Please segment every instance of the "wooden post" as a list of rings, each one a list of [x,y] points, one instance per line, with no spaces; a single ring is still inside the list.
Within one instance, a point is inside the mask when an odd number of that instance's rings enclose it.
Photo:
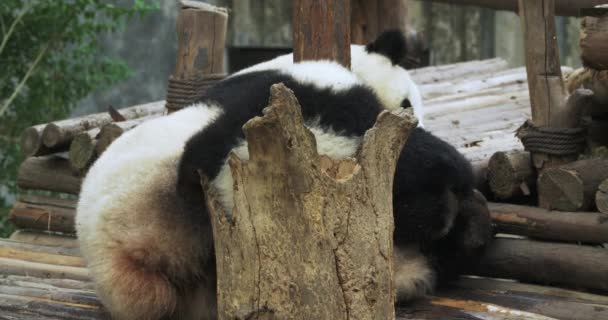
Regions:
[[[294,61],[327,59],[337,61],[350,69],[350,15],[351,13],[350,0],[293,0],[293,27]]]
[[[366,44],[372,41],[382,32],[388,29],[398,29],[406,33],[406,28],[408,4],[408,0],[352,0],[351,27],[351,42],[358,44]]]
[[[190,103],[198,90],[197,86],[185,89],[181,88],[174,90],[171,81],[188,80],[200,78],[204,75],[221,74],[224,69],[224,51],[227,27],[228,14],[226,9],[213,6],[206,3],[195,1],[181,1],[181,9],[178,14],[176,25],[178,47],[175,70],[171,78],[167,100],[167,108],[169,112],[177,110]]]
[[[313,134],[305,128],[299,104],[292,92],[280,83],[271,87],[270,103],[262,117],[256,117],[245,124],[243,130],[248,141],[250,160],[242,161],[232,153],[229,162],[234,180],[234,206],[230,218],[225,215],[205,177],[202,181],[213,229],[218,281],[218,319],[278,319],[299,318],[322,319],[394,319],[393,251],[392,182],[397,159],[415,121],[411,115],[382,112],[373,128],[367,131],[356,159],[334,160],[318,154]]]
[[[519,9],[524,38],[526,61],[526,66],[532,112],[532,124],[537,127],[545,127],[565,129],[578,127],[580,123],[581,109],[581,104],[578,97],[574,97],[567,103],[565,86],[562,76],[557,43],[555,23],[555,0],[519,0]],[[560,156],[546,154],[538,152],[532,152],[532,162],[542,175],[543,169],[557,166],[574,160],[578,157],[576,153]],[[549,208],[546,199],[539,193],[539,206]],[[581,98],[586,93],[580,93]]]

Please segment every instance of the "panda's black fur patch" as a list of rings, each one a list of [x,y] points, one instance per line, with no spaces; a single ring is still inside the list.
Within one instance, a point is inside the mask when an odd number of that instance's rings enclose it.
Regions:
[[[397,65],[406,57],[407,53],[407,42],[405,37],[401,31],[397,30],[387,30],[380,35],[376,40],[366,45],[366,50],[370,53],[374,52],[385,56],[389,58],[393,65]]]
[[[199,181],[191,180],[199,176],[195,173],[199,169],[212,180],[217,176],[228,154],[244,136],[241,127],[253,117],[262,115],[262,109],[268,105],[271,86],[276,83],[282,83],[292,90],[300,103],[305,121],[319,120],[318,126],[346,136],[362,136],[366,130],[372,127],[383,108],[380,102],[370,89],[362,85],[353,86],[347,90],[337,92],[330,89],[321,89],[309,84],[298,83],[293,77],[274,71],[258,71],[231,77],[222,81],[207,91],[200,101],[219,105],[225,111],[214,122],[196,134],[187,142],[179,167],[178,187],[183,187],[193,183],[198,185]]]

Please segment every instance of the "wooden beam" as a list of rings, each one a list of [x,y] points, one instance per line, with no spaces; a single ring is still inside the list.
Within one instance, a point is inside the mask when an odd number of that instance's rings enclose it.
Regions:
[[[495,239],[487,249],[479,264],[471,274],[496,278],[520,280],[526,282],[608,291],[608,250],[589,246],[526,240],[502,239]]]
[[[445,3],[459,5],[467,5],[476,6],[498,10],[502,10],[518,12],[518,0],[426,0],[424,1],[432,2]],[[556,10],[555,14],[562,16],[575,16],[577,17],[582,16],[581,9],[594,7],[594,6],[606,3],[606,0],[555,0],[555,6]]]
[[[608,215],[595,212],[573,212],[551,211],[541,208],[517,205],[498,203],[488,203],[488,206],[496,232],[519,235],[541,239],[574,242],[597,243],[608,243]]]
[[[321,60],[325,59],[334,60],[349,68],[350,66],[350,32],[351,4],[350,0],[295,0],[293,3],[293,28],[294,62],[305,60]]]

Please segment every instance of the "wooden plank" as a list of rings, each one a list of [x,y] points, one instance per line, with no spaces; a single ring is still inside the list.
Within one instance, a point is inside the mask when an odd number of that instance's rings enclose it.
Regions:
[[[66,235],[61,235],[33,230],[16,230],[10,237],[11,240],[37,245],[54,246],[59,246],[69,248],[77,248],[78,246],[77,238]]]
[[[445,3],[460,5],[475,6],[497,10],[504,10],[518,12],[518,4],[517,0],[428,0],[432,2]],[[606,3],[605,0],[556,0],[556,14],[562,16],[568,16],[581,17],[581,9],[594,7],[594,6]]]

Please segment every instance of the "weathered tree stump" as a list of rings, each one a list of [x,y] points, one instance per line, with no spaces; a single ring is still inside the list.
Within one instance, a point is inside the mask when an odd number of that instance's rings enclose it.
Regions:
[[[489,159],[487,178],[491,190],[499,199],[506,199],[523,195],[530,195],[532,189],[536,183],[536,174],[530,158],[530,153],[525,151],[512,151],[510,152],[497,152]]]
[[[356,159],[336,160],[318,155],[313,134],[304,127],[300,107],[293,93],[282,84],[272,85],[270,105],[264,110],[264,116],[252,119],[243,127],[249,146],[250,160],[244,161],[231,154],[229,162],[234,180],[235,204],[231,215],[225,215],[206,179],[202,178],[213,227],[218,279],[218,314],[220,319],[248,319],[253,316],[268,319],[281,319],[303,317],[314,319],[394,319],[394,288],[392,276],[392,240],[393,230],[392,203],[392,183],[397,157],[416,122],[413,117],[405,114],[397,115],[385,111],[379,117],[375,126],[366,133]]]
[[[564,211],[583,211],[592,209],[594,206],[595,195],[601,182],[608,178],[608,160],[598,159],[591,159],[587,160],[582,160],[558,167],[545,170],[539,177],[538,185],[539,199],[541,199],[547,204],[549,209],[554,209]]]

